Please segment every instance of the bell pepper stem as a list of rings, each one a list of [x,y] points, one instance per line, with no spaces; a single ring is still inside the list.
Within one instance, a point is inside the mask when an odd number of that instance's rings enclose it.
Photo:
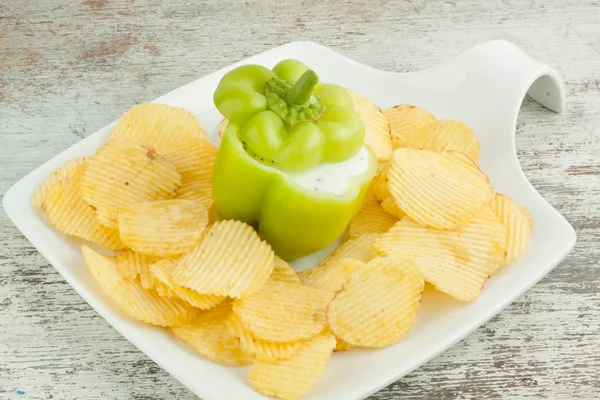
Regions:
[[[313,90],[319,81],[317,74],[312,70],[305,71],[288,92],[286,98],[287,103],[291,105],[302,105],[307,103],[310,99],[312,95]]]

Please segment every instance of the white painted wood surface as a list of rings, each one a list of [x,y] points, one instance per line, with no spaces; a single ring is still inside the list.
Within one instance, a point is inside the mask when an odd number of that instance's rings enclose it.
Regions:
[[[378,394],[372,399],[596,399],[600,390],[600,188],[600,7],[599,1],[525,0],[481,1],[374,0],[329,2],[316,0],[211,1],[157,0],[0,0],[0,193],[25,174],[53,156],[113,120],[134,103],[151,99],[194,79],[247,56],[293,40],[308,39],[327,45],[358,61],[384,70],[407,71],[422,69],[458,53],[479,42],[500,38],[513,41],[534,57],[555,67],[566,81],[568,108],[563,115],[554,115],[528,99],[524,102],[517,131],[517,145],[522,166],[533,184],[578,230],[578,243],[574,252],[553,272],[502,313],[452,349]],[[121,337],[79,297],[0,212],[0,398],[55,399],[194,399],[192,394]]]

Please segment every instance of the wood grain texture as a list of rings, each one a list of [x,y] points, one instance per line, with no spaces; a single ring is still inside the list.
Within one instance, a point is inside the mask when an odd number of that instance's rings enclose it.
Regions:
[[[2,0],[0,8],[0,193],[38,165],[115,119],[134,103],[154,98],[196,78],[255,53],[301,38],[319,42],[363,63],[395,72],[418,70],[444,60],[479,42],[500,38],[510,40],[541,61],[554,66],[566,81],[568,106],[564,115],[554,115],[528,99],[524,102],[517,131],[517,145],[522,166],[535,188],[575,226],[579,239],[575,250],[561,265],[498,316],[456,346],[398,382],[374,395],[371,399],[595,399],[600,391],[600,171],[600,5],[598,1],[528,0],[478,1],[375,0],[327,2],[316,0],[211,1],[157,0]],[[120,336],[74,292],[12,225],[0,212],[0,397],[10,399],[191,399],[195,396]]]

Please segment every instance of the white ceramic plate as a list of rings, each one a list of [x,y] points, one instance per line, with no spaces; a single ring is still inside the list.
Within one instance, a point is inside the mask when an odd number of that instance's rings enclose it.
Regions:
[[[415,325],[405,339],[390,347],[378,350],[355,350],[334,355],[324,376],[308,394],[307,399],[362,399],[407,374],[461,340],[504,308],[545,275],[562,260],[573,247],[576,239],[574,230],[565,219],[540,196],[524,176],[516,156],[514,137],[517,117],[521,102],[526,93],[550,109],[559,112],[564,108],[564,91],[562,83],[554,70],[531,59],[509,42],[497,41],[480,45],[445,63],[424,71],[402,74],[380,71],[357,63],[333,51],[314,43],[294,42],[260,54],[199,79],[160,98],[155,101],[183,107],[193,112],[217,143],[217,126],[221,119],[212,101],[212,94],[224,73],[241,64],[256,63],[271,67],[282,59],[297,58],[312,67],[324,81],[346,86],[369,98],[381,108],[401,103],[410,103],[427,109],[440,119],[451,118],[465,121],[476,131],[481,143],[481,166],[498,192],[507,194],[530,209],[534,223],[529,250],[519,261],[503,268],[489,280],[479,299],[472,304],[463,304],[432,290],[427,290]],[[18,228],[82,297],[119,332],[162,367],[204,400],[243,399],[248,400],[265,398],[252,390],[246,380],[247,369],[221,366],[206,360],[164,330],[138,322],[126,316],[105,296],[84,265],[79,249],[81,242],[58,233],[48,226],[42,214],[30,205],[29,198],[47,175],[68,159],[92,154],[108,137],[114,122],[61,153],[22,179],[7,191],[3,201],[6,212]],[[299,270],[314,265],[328,253],[324,251],[293,263]]]

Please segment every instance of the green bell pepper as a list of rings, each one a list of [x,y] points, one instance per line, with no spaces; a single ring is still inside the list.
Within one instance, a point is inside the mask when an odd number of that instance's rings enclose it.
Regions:
[[[352,98],[341,86],[320,83],[316,73],[297,60],[285,60],[276,65],[272,71],[260,65],[245,65],[228,72],[221,80],[214,94],[214,102],[221,114],[230,121],[239,125],[239,136],[248,152],[261,161],[289,170],[301,170],[314,167],[324,162],[333,163],[348,159],[357,153],[363,144],[365,135],[365,128],[362,119],[354,110]]]
[[[310,190],[295,182],[293,176],[323,163],[338,163],[354,157],[364,145],[364,124],[353,108],[353,101],[342,87],[318,82],[316,74],[303,64],[294,60],[285,60],[276,65],[272,70],[256,65],[241,66],[227,73],[220,82],[214,96],[215,105],[229,121],[221,142],[213,176],[213,196],[220,218],[241,220],[256,227],[261,237],[271,244],[276,254],[286,260],[297,258],[323,249],[341,235],[362,204],[369,185],[377,170],[376,156],[367,145],[368,168],[358,175],[348,177],[347,190],[342,194]]]

